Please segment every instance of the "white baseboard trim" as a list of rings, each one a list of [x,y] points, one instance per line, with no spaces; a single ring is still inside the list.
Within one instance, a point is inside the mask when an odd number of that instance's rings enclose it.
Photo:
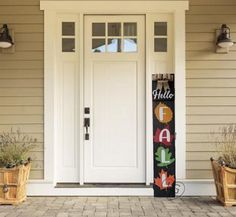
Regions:
[[[86,188],[55,188],[52,182],[49,182],[41,180],[38,181],[34,180],[30,180],[27,187],[27,192],[28,196],[153,196],[153,189],[151,188],[107,188],[103,187],[93,188],[90,187]],[[176,183],[181,182],[185,188],[183,196],[213,196],[216,194],[213,180],[180,180]]]
[[[184,196],[215,196],[216,194],[215,186],[214,184],[214,180],[211,179],[207,180],[209,179],[198,180],[194,179],[192,180],[188,179],[190,180],[180,180],[178,181],[184,183],[185,189]]]

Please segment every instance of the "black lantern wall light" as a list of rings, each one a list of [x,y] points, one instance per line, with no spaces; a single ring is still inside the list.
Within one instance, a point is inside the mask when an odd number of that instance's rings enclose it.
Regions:
[[[233,46],[235,42],[232,41],[230,34],[230,29],[226,24],[222,24],[221,28],[220,29],[216,31],[216,37],[217,35],[216,43],[217,47],[216,52],[219,53],[228,53],[229,49],[229,48]]]
[[[12,38],[9,33],[9,28],[8,30],[7,24],[3,24],[2,28],[0,28],[0,48],[9,48],[13,45],[14,45]]]

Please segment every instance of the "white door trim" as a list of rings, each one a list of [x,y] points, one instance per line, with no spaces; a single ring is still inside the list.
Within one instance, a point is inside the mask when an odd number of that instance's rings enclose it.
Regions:
[[[188,10],[188,1],[148,1],[142,0],[144,1],[115,1],[117,0],[111,1],[46,1],[40,0],[40,9],[45,10],[56,11],[60,13],[78,13],[78,12],[86,14],[135,14],[158,13],[169,13],[177,11],[183,11]]]
[[[170,13],[174,15],[174,41],[179,43],[174,43],[174,71],[176,75],[176,128],[177,136],[176,141],[177,175],[177,179],[185,179],[186,168],[185,161],[186,144],[185,107],[186,107],[185,100],[186,93],[185,82],[185,12],[188,8],[188,1],[101,1],[40,1],[40,9],[44,11],[44,79],[44,113],[45,141],[44,145],[45,149],[44,156],[45,161],[44,176],[44,180],[53,182],[55,186],[55,145],[55,140],[58,136],[56,109],[56,95],[57,91],[55,88],[56,69],[55,52],[56,45],[55,43],[57,14],[77,14],[80,18],[80,30],[83,30],[83,14],[145,14],[147,18],[149,14],[156,13]],[[147,129],[147,145],[148,147],[146,155],[147,162],[146,177],[146,183],[148,184],[153,181],[152,172],[152,133],[152,123],[151,119],[152,113],[152,105],[150,96],[147,96],[146,107],[147,111],[146,113],[149,118],[146,123]],[[147,63],[146,81],[146,92],[151,94],[151,75],[150,68]],[[83,72],[83,49],[80,49],[79,57],[80,61],[80,76]],[[83,174],[80,170],[80,183],[83,184]],[[82,142],[80,148],[80,157],[83,155]],[[82,31],[80,31],[80,45],[83,39]],[[119,7],[124,3],[126,7]],[[149,54],[147,53],[146,57],[148,61]],[[83,169],[83,165],[80,164],[80,169]],[[145,42],[148,46],[148,41]]]
[[[175,122],[176,140],[175,145],[176,143],[176,175],[177,179],[186,179],[186,79],[185,62],[186,64],[185,55],[185,14],[178,10],[174,14],[174,33],[175,37],[174,42],[174,60],[175,82]]]

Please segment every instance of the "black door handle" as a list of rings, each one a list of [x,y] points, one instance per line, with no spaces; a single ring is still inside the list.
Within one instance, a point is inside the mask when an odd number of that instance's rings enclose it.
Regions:
[[[85,136],[85,140],[89,140],[89,136],[88,129],[90,126],[90,118],[84,118],[84,126],[86,130]]]

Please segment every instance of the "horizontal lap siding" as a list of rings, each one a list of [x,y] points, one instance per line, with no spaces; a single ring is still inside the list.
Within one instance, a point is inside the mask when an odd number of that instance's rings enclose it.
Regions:
[[[0,22],[9,24],[9,28],[14,29],[15,47],[15,53],[0,53],[0,132],[4,131],[21,128],[21,131],[29,134],[37,139],[37,147],[32,151],[31,156],[33,160],[32,169],[30,176],[31,179],[43,179],[44,157],[44,141],[43,118],[43,12],[39,10],[39,1],[37,0],[20,1],[16,0],[0,0]]]
[[[229,123],[236,122],[236,46],[234,46],[228,54],[216,54],[214,42],[215,36],[215,29],[219,27],[222,23],[226,23],[231,27],[232,37],[236,39],[236,0],[190,0],[190,9],[186,14],[186,56],[187,76],[186,80],[187,88],[187,178],[211,178],[211,171],[209,162],[209,158],[216,155],[215,148],[210,135],[211,131],[219,132],[219,126]],[[0,53],[0,131],[20,127],[23,132],[29,133],[38,138],[38,145],[32,154],[34,160],[31,178],[36,179],[43,179],[43,132],[44,134],[43,125],[43,12],[39,10],[39,0],[25,0],[21,1],[15,0],[0,0],[0,23],[8,23],[10,28],[14,29],[16,46],[14,54],[4,54]]]
[[[187,78],[186,78],[187,92],[187,178],[194,179],[199,179],[212,178],[212,174],[210,165],[209,158],[213,156],[218,157],[214,143],[214,139],[211,135],[211,132],[219,133],[219,127],[231,123],[236,123],[236,46],[233,47],[228,54],[219,54],[215,53],[215,47],[214,43],[215,37],[215,29],[220,27],[223,22],[231,27],[231,35],[234,40],[236,39],[236,0],[190,0],[190,9],[186,15],[186,58]]]

